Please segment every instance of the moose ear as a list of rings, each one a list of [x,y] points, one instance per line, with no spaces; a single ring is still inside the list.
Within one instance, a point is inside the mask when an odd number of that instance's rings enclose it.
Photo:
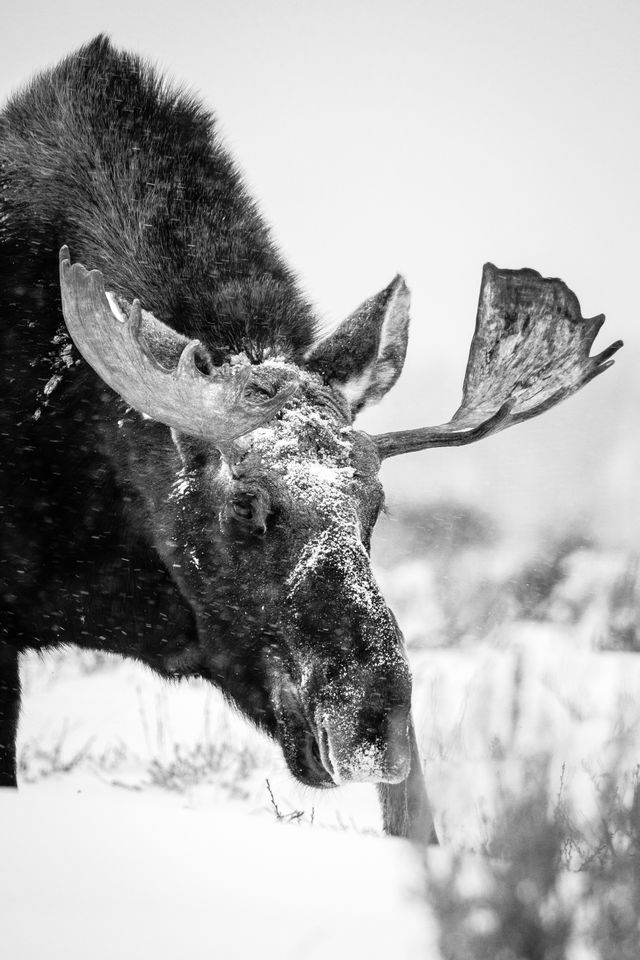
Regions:
[[[410,293],[402,277],[398,275],[384,290],[364,302],[331,334],[311,349],[305,359],[306,367],[322,376],[324,380],[340,391],[349,402],[354,416],[366,406],[379,401],[398,379],[403,366],[407,348],[409,317]]]

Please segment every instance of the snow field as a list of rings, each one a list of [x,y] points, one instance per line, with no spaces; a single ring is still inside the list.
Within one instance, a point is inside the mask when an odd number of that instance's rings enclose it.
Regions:
[[[260,822],[222,807],[188,809],[165,794],[145,795],[102,789],[88,797],[60,789],[51,780],[18,796],[6,790],[0,797],[0,908],[3,954],[8,960],[33,960],[45,956],[55,960],[133,960],[187,957],[191,960],[263,958],[267,960],[330,960],[359,956],[382,960],[433,956],[435,933],[418,894],[422,891],[419,859],[406,843]]]

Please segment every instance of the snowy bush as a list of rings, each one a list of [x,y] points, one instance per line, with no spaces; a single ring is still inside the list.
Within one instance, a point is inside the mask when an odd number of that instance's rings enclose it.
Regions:
[[[383,522],[380,543],[373,555],[376,572],[389,603],[396,612],[410,647],[434,647],[455,646],[489,639],[506,625],[532,622],[570,628],[583,648],[640,651],[640,557],[630,550],[600,546],[587,531],[556,531],[524,542],[501,536],[489,518],[449,502],[399,513]]]
[[[557,795],[552,795],[547,786],[547,762],[543,757],[530,767],[523,793],[503,796],[485,858],[459,854],[446,862],[444,869],[428,868],[428,903],[439,919],[441,953],[446,960],[634,960],[640,956],[640,795],[638,771],[612,770],[598,786],[598,808],[590,822],[577,828],[560,783]]]

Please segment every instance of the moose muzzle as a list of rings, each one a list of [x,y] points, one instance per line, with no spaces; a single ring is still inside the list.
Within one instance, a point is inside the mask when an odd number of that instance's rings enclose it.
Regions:
[[[325,712],[318,726],[318,741],[322,763],[336,785],[351,782],[398,783],[406,779],[410,768],[410,749],[408,733],[409,712],[406,708],[396,707],[390,710],[386,716],[378,719],[375,726],[363,731],[358,715],[354,716],[353,705],[348,702],[341,706]]]
[[[349,528],[335,526],[311,541],[291,577],[289,638],[298,676],[293,681],[289,705],[294,698],[315,741],[313,750],[316,761],[321,761],[322,772],[335,783],[354,782],[398,783],[405,779],[410,769],[409,722],[411,699],[411,679],[402,635],[375,582],[366,549]]]

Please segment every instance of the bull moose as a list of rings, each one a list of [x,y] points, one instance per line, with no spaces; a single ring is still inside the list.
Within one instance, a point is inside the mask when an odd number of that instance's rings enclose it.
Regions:
[[[0,637],[0,785],[16,785],[15,739],[20,705],[19,653],[70,644],[133,656],[166,677],[202,677],[216,685],[250,720],[279,741],[292,775],[315,788],[359,780],[377,784],[387,832],[427,840],[434,831],[410,712],[411,680],[401,632],[371,573],[369,542],[384,497],[378,471],[384,458],[437,446],[465,444],[543,412],[609,367],[619,342],[591,358],[590,348],[604,318],[583,319],[576,296],[558,279],[544,279],[532,269],[506,270],[486,264],[461,405],[449,423],[373,436],[353,427],[354,416],[393,387],[401,371],[407,346],[410,292],[400,276],[357,308],[335,331],[320,338],[317,318],[286,267],[217,132],[214,118],[194,98],[173,88],[139,57],[118,51],[102,35],[34,80],[8,102],[0,116],[0,308],[3,344],[2,437],[2,621]]]

